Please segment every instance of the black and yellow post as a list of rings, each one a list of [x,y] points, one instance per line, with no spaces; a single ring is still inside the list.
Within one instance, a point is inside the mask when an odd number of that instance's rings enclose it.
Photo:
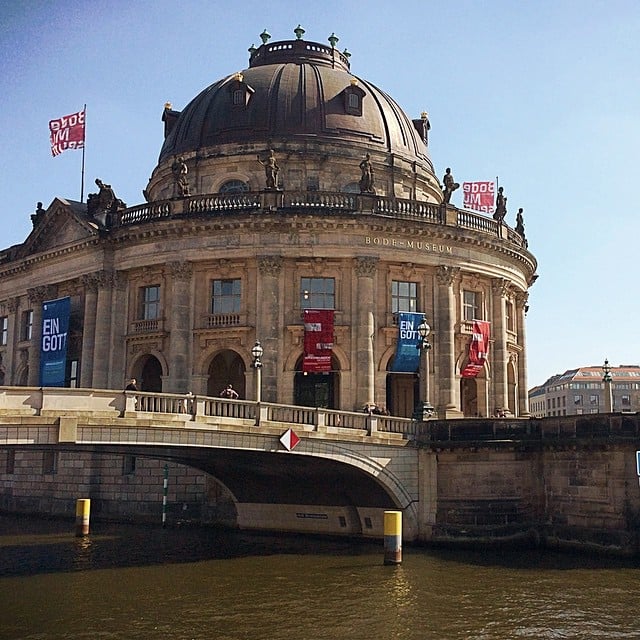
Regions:
[[[402,511],[384,511],[384,565],[396,565],[402,562]]]
[[[77,499],[76,504],[76,515],[75,522],[76,536],[79,537],[84,536],[89,534],[90,514],[90,499]]]

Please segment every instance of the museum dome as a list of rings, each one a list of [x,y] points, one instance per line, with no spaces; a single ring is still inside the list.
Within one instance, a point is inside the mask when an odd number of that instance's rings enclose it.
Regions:
[[[172,155],[182,154],[225,143],[239,144],[260,139],[266,142],[284,138],[336,139],[427,161],[428,155],[424,141],[412,122],[392,98],[369,82],[350,73],[349,59],[335,48],[302,40],[294,40],[265,44],[252,51],[248,69],[219,80],[205,89],[188,104],[177,119],[161,150],[160,161]]]
[[[385,164],[388,169],[386,194],[404,195],[402,174],[406,166],[406,184],[419,182],[426,186],[413,198],[430,199],[426,192],[435,194],[432,200],[436,199],[439,189],[427,148],[427,113],[412,121],[390,96],[370,82],[351,73],[348,53],[323,44],[297,39],[262,44],[259,48],[250,48],[249,68],[230,74],[207,87],[180,112],[166,105],[163,117],[165,124],[165,140],[160,153],[156,176],[150,183],[150,194],[161,195],[159,174],[167,175],[167,168],[176,157],[183,157],[188,166],[197,163],[199,172],[203,171],[203,160],[223,157],[240,159],[243,155],[255,165],[255,153],[273,149],[279,158],[286,152],[290,169],[297,162],[308,167],[313,158],[331,158],[357,164],[366,153],[370,153],[378,176],[384,182]],[[326,187],[340,191],[340,184],[333,183]],[[205,180],[209,188],[215,188],[215,180]]]

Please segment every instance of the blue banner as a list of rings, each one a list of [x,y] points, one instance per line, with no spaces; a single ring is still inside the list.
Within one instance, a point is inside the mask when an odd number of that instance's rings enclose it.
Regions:
[[[420,342],[420,337],[417,330],[424,317],[423,313],[401,312],[398,315],[398,321],[399,331],[396,352],[392,370],[394,372],[400,372],[415,373],[419,370],[420,356],[420,350],[418,346]]]
[[[70,296],[56,300],[43,302],[42,311],[42,327],[40,351],[40,386],[63,387],[65,383],[66,362],[70,309]]]

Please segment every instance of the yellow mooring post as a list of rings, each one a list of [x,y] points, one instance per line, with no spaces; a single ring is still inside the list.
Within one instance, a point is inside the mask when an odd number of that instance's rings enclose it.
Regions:
[[[384,511],[384,565],[396,565],[402,562],[402,511]]]
[[[90,499],[77,499],[76,504],[76,518],[75,522],[76,528],[76,536],[79,537],[84,536],[89,534],[90,512]]]

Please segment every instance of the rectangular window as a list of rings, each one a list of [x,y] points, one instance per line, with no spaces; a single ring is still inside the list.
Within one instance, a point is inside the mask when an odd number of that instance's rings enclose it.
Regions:
[[[476,319],[482,319],[481,312],[481,292],[463,290],[463,319],[466,321],[470,321]]]
[[[5,473],[8,475],[12,475],[15,470],[15,450],[11,449],[6,451],[6,456]]]
[[[79,381],[79,360],[73,359],[68,361],[67,365],[68,375],[68,387],[73,388],[77,388]]]
[[[396,281],[392,281],[392,290],[391,294],[392,308],[392,313],[407,312],[417,312],[417,283],[413,282]]]
[[[222,280],[214,280],[212,284],[212,297],[211,314],[224,314],[239,313],[241,309],[241,279],[226,279]]]
[[[590,404],[593,405],[597,405],[598,403],[598,396],[596,395],[590,395]]]
[[[630,395],[622,395],[621,398],[622,405],[627,407],[631,405],[631,402]]]
[[[0,346],[6,346],[8,343],[8,316],[4,316],[0,318]]]
[[[141,319],[146,320],[156,320],[160,318],[160,286],[158,285],[149,286],[143,287],[141,294],[142,302]]]
[[[57,471],[58,462],[57,457],[57,452],[49,451],[45,451],[43,454],[43,474],[55,474]]]
[[[33,324],[33,310],[28,310],[23,312],[22,339],[25,340],[31,340],[32,336]]]
[[[335,309],[335,278],[301,278],[301,309]]]
[[[511,301],[507,301],[505,305],[506,315],[506,325],[508,331],[515,332],[515,325],[514,306]]]
[[[574,405],[581,406],[583,400],[582,395],[580,395],[576,394],[575,396],[574,394]]]
[[[135,473],[136,465],[136,457],[133,455],[125,455],[123,458],[123,475],[130,475]]]

